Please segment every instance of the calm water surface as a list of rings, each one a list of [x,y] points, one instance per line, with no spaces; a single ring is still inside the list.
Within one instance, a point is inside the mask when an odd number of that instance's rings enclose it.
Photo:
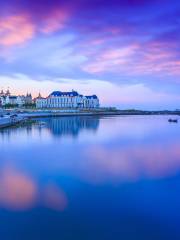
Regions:
[[[42,119],[35,123],[19,128],[6,129],[0,132],[0,239],[5,240],[47,240],[81,240],[102,240],[106,239],[137,240],[180,240],[180,124],[168,124],[168,116],[129,116],[127,117],[70,117]]]

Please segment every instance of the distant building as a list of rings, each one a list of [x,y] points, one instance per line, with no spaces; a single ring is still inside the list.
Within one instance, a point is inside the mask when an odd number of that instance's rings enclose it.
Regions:
[[[88,108],[86,109],[93,108],[98,108],[99,106],[99,100],[97,96],[96,95],[88,96],[84,96],[79,94],[76,91],[72,90],[71,92],[67,92],[55,91],[50,94],[47,98],[44,98],[39,94],[35,101],[36,103],[36,108]]]
[[[23,105],[32,103],[32,98],[31,94],[27,94],[26,96],[22,95],[23,96],[18,95],[20,96],[11,95],[10,91],[8,90],[4,93],[3,89],[0,93],[0,105],[3,106],[10,104],[8,105],[14,105],[23,106]]]
[[[29,94],[28,92],[27,95],[26,94],[24,101],[25,99],[25,104],[31,104],[32,102],[32,97],[31,93]]]

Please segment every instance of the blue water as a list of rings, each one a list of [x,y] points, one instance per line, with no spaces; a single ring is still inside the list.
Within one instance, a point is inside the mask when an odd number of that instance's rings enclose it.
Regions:
[[[76,240],[104,240],[108,239],[135,240],[180,240],[180,125],[167,123],[168,116],[123,116],[121,117],[69,117],[40,119],[36,122],[22,127],[0,130],[0,239],[5,240],[47,240]]]

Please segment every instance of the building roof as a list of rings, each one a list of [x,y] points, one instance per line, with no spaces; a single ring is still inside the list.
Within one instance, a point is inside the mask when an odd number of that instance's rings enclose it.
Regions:
[[[95,95],[91,95],[93,96],[84,96],[88,99],[93,99],[91,98],[96,99],[97,99],[97,96]]]
[[[95,95],[93,95],[94,100],[95,99],[97,99],[99,98]]]
[[[17,96],[9,96],[9,99],[17,99]]]
[[[55,97],[68,96],[73,96],[74,97],[79,95],[78,92],[74,91],[68,92],[54,91],[48,96],[52,97],[51,96]]]

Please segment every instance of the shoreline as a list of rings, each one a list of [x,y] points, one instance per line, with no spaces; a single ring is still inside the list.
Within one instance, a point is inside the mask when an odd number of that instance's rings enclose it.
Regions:
[[[0,121],[0,129],[2,129],[15,126],[18,124],[24,123],[27,119],[23,118],[18,116],[17,118],[6,117],[2,118],[1,116]]]
[[[166,111],[168,110],[162,111],[151,111],[131,110],[111,110],[105,109],[88,110],[84,111],[80,110],[74,110],[68,109],[70,110],[32,110],[22,111],[18,113],[16,113],[20,116],[27,118],[55,117],[72,116],[116,116],[120,116],[140,115],[173,115],[180,116],[180,111]]]
[[[130,114],[126,113],[127,114],[121,113],[79,113],[75,114],[71,113],[61,113],[57,114],[51,113],[43,114],[28,114],[22,115],[28,119],[39,118],[57,117],[63,117],[80,116],[111,116],[171,116],[169,115],[179,116],[179,114],[161,114],[155,113],[147,114],[143,114],[133,113],[135,114],[129,113]]]
[[[148,111],[130,110],[132,111],[126,110],[121,110],[105,111],[101,110],[87,111],[67,110],[66,111],[62,110],[38,110],[34,111],[32,110],[20,111],[12,112],[12,110],[8,113],[14,114],[14,113],[18,115],[13,120],[10,116],[8,117],[0,117],[0,129],[9,127],[14,126],[14,125],[23,123],[25,121],[36,118],[60,117],[83,116],[133,116],[160,116],[160,115],[164,116],[168,116],[172,115],[176,116],[180,116],[180,111]]]

